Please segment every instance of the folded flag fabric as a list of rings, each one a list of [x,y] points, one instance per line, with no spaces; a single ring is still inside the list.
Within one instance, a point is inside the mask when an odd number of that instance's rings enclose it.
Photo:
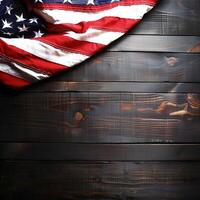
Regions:
[[[123,35],[140,21],[145,14],[153,8],[158,0],[0,0],[0,82],[14,89],[19,89],[41,80],[45,79],[70,68],[84,61],[92,56]]]

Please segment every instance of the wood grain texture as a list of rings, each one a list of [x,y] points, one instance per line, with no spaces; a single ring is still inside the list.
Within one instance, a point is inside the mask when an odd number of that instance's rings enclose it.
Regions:
[[[165,36],[145,35],[126,35],[126,37],[123,37],[112,44],[115,44],[106,50],[109,51],[126,51],[147,52],[178,52],[180,53],[191,52],[191,48],[192,50],[196,45],[200,44],[200,37],[198,36]],[[195,52],[200,52],[200,50],[199,50]]]
[[[33,92],[31,93],[38,92],[72,92],[94,92],[98,93],[101,92],[114,93],[121,92],[128,93],[132,92],[137,93],[188,93],[186,92],[195,93],[200,93],[200,90],[199,83],[185,83],[177,82],[179,83],[173,82],[164,82],[160,83],[156,82],[155,83],[133,82],[110,82],[105,81],[99,82],[78,82],[56,81],[49,81],[51,80],[43,82],[43,84],[40,83],[28,88],[23,92]]]
[[[166,143],[184,143],[191,142],[195,143],[200,142],[200,136],[199,132],[200,126],[200,98],[199,94],[155,93],[86,93],[36,93],[34,94],[26,93],[13,97],[0,97],[0,106],[1,114],[3,117],[0,122],[0,141],[11,142],[17,141],[38,142],[60,142],[99,143],[139,143],[143,142]],[[185,109],[189,112],[184,114],[177,113]]]
[[[135,28],[129,33],[132,34],[138,34],[151,35],[149,34],[156,35],[154,34],[161,35],[200,35],[200,27],[196,24],[199,24],[200,12],[195,8],[200,8],[200,4],[199,0],[160,0],[158,4],[154,9],[153,11],[146,15],[142,22]]]
[[[168,90],[158,89],[157,91],[158,86],[161,88],[169,84],[169,90],[176,85],[180,88],[179,86],[186,82],[195,84],[200,82],[200,70],[199,66],[200,60],[200,54],[191,54],[169,53],[154,53],[132,52],[107,52],[94,57],[93,59],[68,70],[57,76],[36,84],[32,87],[29,87],[28,90],[49,91],[71,91],[72,86],[78,85],[82,86],[83,82],[86,87],[81,88],[83,92],[85,88],[92,88],[86,91],[94,91],[99,88],[103,88],[107,89],[112,87],[114,91],[118,91],[114,88],[122,88],[122,91],[139,91],[142,87],[141,92],[146,92],[147,90],[150,92],[156,91],[157,92],[165,92]],[[148,88],[152,88],[155,83],[155,89],[145,90],[144,87]],[[1,93],[4,97],[5,93],[2,87],[0,89]],[[122,82],[136,82],[134,83],[120,83]],[[169,82],[167,83],[157,84],[160,82]],[[198,89],[194,91],[192,92],[198,92]],[[193,87],[199,88],[198,85]],[[128,89],[133,87],[136,89]],[[150,85],[145,82],[150,82]],[[96,85],[96,88],[93,86]]]
[[[61,75],[53,79],[57,81],[70,81],[74,82],[89,81],[97,82],[102,81],[115,81],[119,82],[126,81],[151,82],[200,82],[200,66],[200,54],[178,53],[154,53],[132,52],[104,52],[90,60],[65,72]]]
[[[0,188],[0,196],[2,200],[23,199],[36,200],[61,200],[65,199],[74,200],[86,200],[97,199],[101,200],[110,199],[114,200],[125,199],[148,199],[161,200],[159,199],[170,200],[172,199],[177,200],[199,199],[200,195],[199,191],[200,187],[200,176],[199,172],[200,164],[199,162],[192,163],[174,162],[163,163],[153,162],[144,163],[138,162],[137,163],[131,162],[89,162],[36,162],[1,162],[0,165],[1,170],[0,173],[1,177]]]
[[[55,143],[16,143],[0,143],[0,160],[52,160],[59,161],[57,160],[84,161],[90,161],[94,160],[99,161],[200,161],[200,144],[135,144],[87,144]]]
[[[98,54],[91,59],[47,81],[41,82],[18,93],[12,93],[4,88],[0,87],[0,200],[7,200],[134,200],[200,200],[200,194],[200,83],[200,11],[200,0],[160,0],[159,4],[144,19],[139,25],[104,51]]]

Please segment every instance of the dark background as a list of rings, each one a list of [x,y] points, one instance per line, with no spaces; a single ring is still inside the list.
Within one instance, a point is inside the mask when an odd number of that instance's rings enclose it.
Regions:
[[[0,89],[0,200],[79,200],[91,200],[95,199],[104,200],[172,200],[184,199],[189,200],[200,199],[200,25],[200,0],[160,0],[159,4],[136,28],[105,51],[97,55],[88,61],[59,76],[32,86],[21,92],[16,94],[2,87]]]

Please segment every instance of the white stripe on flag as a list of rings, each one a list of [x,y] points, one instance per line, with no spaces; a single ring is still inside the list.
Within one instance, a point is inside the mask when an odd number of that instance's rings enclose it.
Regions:
[[[89,57],[88,56],[76,53],[67,52],[67,51],[59,49],[47,44],[37,40],[29,39],[23,39],[19,38],[15,39],[1,38],[2,40],[8,44],[16,47],[23,50],[28,52],[38,57],[54,63],[60,64],[69,67],[74,66],[74,65],[79,63],[87,59]]]
[[[121,6],[115,7],[111,9],[97,12],[80,12],[74,11],[58,10],[54,10],[44,9],[42,12],[54,19],[55,23],[55,24],[59,24],[68,23],[75,24],[79,23],[83,21],[93,21],[98,20],[106,16],[123,18],[128,19],[141,19],[145,13],[152,9],[154,7],[147,5],[132,5],[130,6]],[[45,15],[42,16],[45,17]]]
[[[9,62],[9,63],[0,61],[0,71],[16,77],[21,78],[25,80],[33,82],[35,80],[40,80],[50,77],[46,74],[43,74],[21,66],[20,65],[13,62]]]
[[[97,43],[105,45],[107,45],[111,42],[115,40],[125,34],[120,32],[115,32],[100,30],[89,28],[86,32],[82,33],[76,33],[72,31],[66,32],[68,33],[64,35],[67,36],[77,40],[90,42]]]

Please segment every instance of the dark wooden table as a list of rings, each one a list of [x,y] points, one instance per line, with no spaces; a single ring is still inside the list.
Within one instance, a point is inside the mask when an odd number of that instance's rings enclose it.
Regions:
[[[55,78],[35,85],[18,94],[14,94],[4,88],[0,88],[0,111],[1,115],[0,126],[0,200],[85,200],[131,200],[135,199],[146,200],[171,200],[184,199],[189,200],[200,199],[200,25],[200,0],[160,0],[160,4],[136,28],[105,51],[97,55],[88,61]]]

